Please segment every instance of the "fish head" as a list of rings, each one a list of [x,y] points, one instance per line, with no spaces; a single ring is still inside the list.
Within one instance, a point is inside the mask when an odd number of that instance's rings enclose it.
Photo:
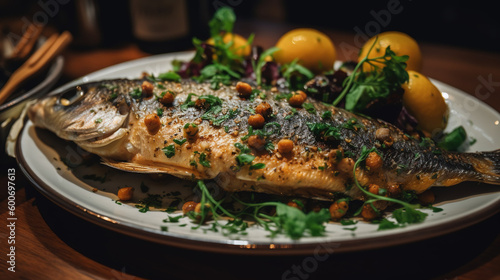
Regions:
[[[30,119],[36,126],[49,129],[65,140],[76,141],[91,141],[102,140],[107,138],[114,139],[114,137],[110,137],[122,128],[126,127],[130,109],[131,100],[128,94],[122,94],[128,90],[120,80],[95,83],[89,83],[71,87],[66,89],[59,93],[42,99],[30,107],[28,111],[28,115]]]

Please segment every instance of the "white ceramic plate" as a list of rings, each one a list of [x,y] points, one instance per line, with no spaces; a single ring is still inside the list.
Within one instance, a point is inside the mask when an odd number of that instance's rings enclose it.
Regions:
[[[43,194],[67,210],[98,225],[136,237],[174,246],[199,250],[243,254],[301,254],[323,252],[343,252],[388,246],[410,242],[448,233],[463,228],[480,221],[496,213],[500,208],[500,187],[474,183],[464,183],[449,189],[436,188],[437,204],[444,211],[436,213],[424,209],[429,215],[423,223],[386,231],[377,231],[377,225],[359,222],[351,227],[333,223],[327,224],[327,234],[323,237],[311,237],[294,240],[281,236],[271,239],[261,227],[251,227],[246,235],[225,236],[218,232],[191,229],[194,224],[184,217],[177,223],[163,222],[169,216],[174,217],[180,214],[158,211],[140,212],[133,203],[121,204],[116,202],[116,193],[119,187],[131,186],[135,187],[138,201],[148,194],[139,191],[147,186],[149,194],[156,194],[162,197],[164,205],[178,198],[186,199],[193,190],[193,183],[187,182],[167,176],[160,180],[145,176],[117,171],[100,165],[84,166],[69,169],[65,164],[78,165],[87,154],[73,144],[59,139],[51,133],[37,129],[28,121],[18,141],[17,150],[18,161],[23,171]],[[450,129],[461,124],[477,142],[468,149],[472,151],[485,151],[500,148],[495,141],[500,138],[500,114],[485,104],[453,87],[434,81],[446,98],[451,110]],[[189,60],[192,55],[191,51],[150,57],[124,63],[98,71],[71,83],[55,91],[55,93],[80,83],[105,79],[120,78],[136,78],[143,72],[158,74],[169,70],[173,59]]]

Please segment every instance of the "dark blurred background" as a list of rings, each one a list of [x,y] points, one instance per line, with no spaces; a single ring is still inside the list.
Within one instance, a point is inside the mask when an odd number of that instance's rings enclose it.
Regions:
[[[398,30],[409,34],[417,40],[440,44],[444,44],[493,52],[500,52],[500,18],[492,1],[477,0],[464,2],[452,1],[413,1],[409,0],[359,1],[322,1],[316,0],[296,1],[274,0],[188,0],[185,11],[188,16],[189,31],[181,38],[173,38],[177,45],[174,49],[179,49],[188,44],[192,36],[207,37],[207,22],[217,7],[225,5],[233,7],[239,19],[256,19],[269,23],[286,21],[298,26],[336,29],[341,31],[373,35],[379,31]],[[66,29],[72,31],[76,38],[74,47],[86,48],[98,46],[111,46],[132,41],[145,41],[133,33],[134,15],[138,10],[137,6],[157,5],[162,1],[154,0],[105,1],[83,0],[41,0],[37,1],[19,0],[0,0],[0,16],[2,20],[15,18],[44,23],[60,30]],[[163,16],[165,29],[184,28],[178,19],[179,11],[174,14]],[[155,16],[161,16],[161,8],[154,7],[141,16],[150,19]],[[178,0],[168,2],[179,3]]]

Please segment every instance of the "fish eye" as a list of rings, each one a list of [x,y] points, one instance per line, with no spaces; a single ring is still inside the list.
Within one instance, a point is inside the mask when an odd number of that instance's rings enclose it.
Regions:
[[[69,106],[77,102],[85,95],[85,91],[82,90],[81,86],[77,86],[73,88],[71,88],[62,93],[58,99],[58,103],[63,106]]]

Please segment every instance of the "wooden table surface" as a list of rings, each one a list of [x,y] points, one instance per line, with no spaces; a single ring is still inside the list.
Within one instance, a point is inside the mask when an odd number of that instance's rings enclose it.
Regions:
[[[359,252],[332,254],[312,272],[296,271],[308,256],[236,256],[187,250],[156,244],[111,231],[83,220],[69,213],[41,195],[26,179],[14,159],[2,157],[0,182],[2,186],[0,210],[1,231],[0,279],[208,279],[291,279],[382,279],[500,279],[500,214],[496,214],[467,228],[434,238],[403,245]],[[490,53],[420,42],[423,55],[423,73],[475,96],[500,112],[500,54]],[[107,66],[147,55],[132,44],[118,49],[99,49],[85,52],[70,50],[65,54],[66,62],[62,83]],[[8,234],[6,227],[9,216],[7,209],[7,172],[10,167],[16,170],[15,218],[15,273],[7,272]],[[281,35],[293,26],[243,21],[236,26],[236,31],[246,36],[252,32],[256,34],[255,43],[266,48],[272,46]],[[356,44],[354,33],[324,30],[334,40],[340,60],[354,59]],[[287,270],[296,273],[286,275]]]

